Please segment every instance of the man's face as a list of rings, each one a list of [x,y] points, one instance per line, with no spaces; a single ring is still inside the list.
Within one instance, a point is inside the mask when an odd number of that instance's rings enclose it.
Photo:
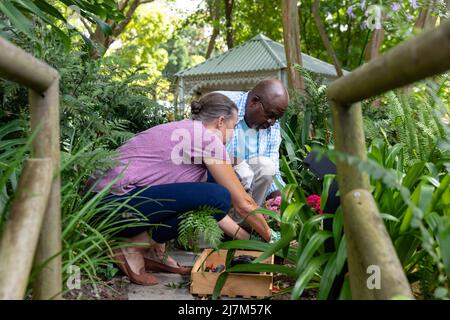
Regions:
[[[266,129],[274,125],[276,121],[282,117],[287,108],[287,101],[284,101],[284,99],[277,99],[272,103],[264,100],[259,96],[255,94],[250,102],[249,107],[246,111],[246,119],[251,127],[258,130],[262,129]]]

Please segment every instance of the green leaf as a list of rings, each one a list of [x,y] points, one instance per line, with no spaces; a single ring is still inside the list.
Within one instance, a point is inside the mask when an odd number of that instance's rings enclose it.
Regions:
[[[94,20],[97,25],[105,35],[112,35],[112,29],[110,25],[106,23],[95,15],[89,12],[87,12],[87,15],[93,20]]]
[[[311,110],[310,108],[306,108],[304,115],[302,126],[301,137],[301,141],[302,145],[305,145],[307,142],[309,134],[309,131],[311,123]]]
[[[438,231],[437,238],[439,243],[445,270],[448,276],[449,274],[450,276],[450,216],[445,216],[447,217],[442,217],[438,226]]]
[[[434,193],[431,202],[430,207],[430,211],[434,211],[438,205],[439,201],[442,200],[442,196],[446,190],[447,191],[448,191],[450,183],[450,175],[445,175],[445,176],[440,183],[439,186]]]
[[[380,215],[384,221],[385,220],[396,222],[399,222],[399,219],[396,217],[392,215],[385,213],[380,213]]]
[[[332,228],[333,236],[335,247],[338,247],[339,243],[341,240],[342,231],[343,227],[343,215],[341,207],[339,207],[333,217],[333,224]]]
[[[229,273],[226,271],[225,271],[221,273],[218,278],[215,285],[212,296],[212,300],[217,300],[218,296],[219,297],[223,287],[225,284]]]
[[[336,257],[337,253],[335,251],[330,257],[323,272],[320,283],[319,290],[317,297],[318,300],[323,300],[327,299],[335,278],[337,274],[336,265]]]
[[[352,299],[350,287],[350,281],[349,276],[346,276],[339,296],[338,300],[350,300]]]
[[[331,254],[326,254],[313,258],[306,266],[299,276],[295,284],[291,295],[291,299],[295,300],[299,299],[305,288],[314,275],[319,269],[329,258]]]
[[[64,16],[60,13],[58,9],[57,9],[46,1],[44,0],[34,0],[37,7],[38,7],[46,13],[51,15],[61,21],[66,22],[66,20]]]
[[[301,254],[297,263],[296,270],[300,274],[304,268],[305,269],[309,261],[313,258],[315,254],[328,238],[329,238],[333,235],[327,231],[319,231],[313,234],[313,235],[303,250]]]
[[[18,0],[14,0],[14,2],[15,2],[24,8],[31,13],[48,23],[52,23],[52,22],[33,2],[29,1]]]
[[[425,162],[419,162],[415,164],[408,170],[408,172],[402,181],[402,185],[408,189],[412,190],[414,185],[423,173],[425,166]]]
[[[272,244],[255,240],[231,240],[233,241],[222,242],[218,247],[218,249],[234,249],[251,250],[264,252],[271,249]],[[287,259],[291,261],[295,261],[295,250],[290,247],[289,252]],[[282,256],[278,251],[275,255]]]
[[[322,191],[320,205],[322,212],[325,212],[324,209],[327,202],[329,193],[329,189],[331,185],[334,180],[335,176],[334,174],[328,174],[324,176],[323,183],[323,189]]]
[[[333,218],[333,214],[323,214],[321,215],[316,215],[311,217],[304,225],[301,230],[299,234],[298,241],[298,256],[300,256],[300,254],[308,242],[308,239],[309,235],[315,226],[319,225],[323,220],[329,218]]]
[[[31,23],[29,19],[24,16],[13,4],[11,1],[7,0],[5,1],[1,1],[0,4],[0,11],[2,11],[10,20],[17,28],[19,30],[25,34],[30,38],[34,38],[31,27]]]
[[[389,153],[386,159],[385,163],[385,167],[388,168],[393,168],[395,160],[401,153],[403,148],[403,144],[399,143],[390,148]]]
[[[57,27],[53,25],[52,26],[52,30],[57,33],[64,46],[64,50],[67,52],[70,50],[71,46],[71,40],[62,30]]]
[[[291,203],[291,200],[293,196],[296,186],[292,184],[288,184],[282,189],[281,193],[281,197],[282,199],[280,207],[280,212],[284,212],[289,204]]]
[[[226,270],[230,273],[249,272],[267,272],[280,273],[285,274],[291,277],[296,277],[296,273],[295,268],[281,265],[274,264],[256,263],[250,263],[248,264],[238,264]]]
[[[227,251],[227,254],[225,262],[225,266],[228,270],[230,268],[231,262],[235,254],[236,249],[231,249]]]
[[[421,213],[425,213],[427,212],[433,197],[434,187],[426,184],[422,181],[416,188],[413,193],[411,197],[412,203],[417,206]],[[400,234],[405,233],[410,226],[410,223],[413,216],[414,208],[411,206],[409,206],[404,215],[400,228]]]
[[[294,164],[296,163],[296,157],[297,159],[296,153],[294,147],[295,149],[296,144],[292,141],[290,136],[283,130],[281,130],[281,134],[284,141],[284,144],[286,148],[287,154],[291,163]]]
[[[418,206],[422,211],[425,214],[427,214],[429,210],[435,188],[432,186],[425,184],[423,184],[420,194]]]
[[[299,214],[300,210],[302,209],[305,204],[304,203],[300,203],[294,202],[296,203],[289,204],[285,210],[282,214],[281,221],[282,223],[291,224],[295,221],[295,219]]]
[[[254,260],[255,263],[258,263],[275,254],[287,246],[289,246],[291,241],[294,239],[295,233],[294,229],[292,226],[291,228],[287,228],[285,232],[281,234],[281,239],[276,242],[272,243],[270,249],[266,251],[261,255]]]
[[[231,240],[233,241],[229,241],[221,243],[218,247],[218,249],[242,249],[260,251],[264,251],[270,248],[271,244],[255,240]]]
[[[403,216],[402,222],[399,230],[400,234],[404,234],[410,226],[410,223],[413,216],[413,208],[412,206],[408,206]],[[421,185],[419,185],[414,191],[412,195],[411,196],[411,200],[413,204],[417,204],[419,200],[420,194]]]
[[[415,236],[407,233],[397,237],[394,242],[396,251],[400,260],[401,264],[404,266],[408,265],[413,256],[421,242],[422,241]]]
[[[278,222],[281,222],[281,214],[277,212],[264,208],[261,208],[254,210],[252,214],[263,214],[269,216]]]
[[[282,156],[280,160],[280,165],[283,169],[283,172],[285,172],[287,176],[288,183],[297,186],[298,184],[296,180],[295,176],[289,166],[284,156]]]
[[[341,271],[347,259],[347,247],[345,235],[343,235],[338,247],[336,259],[336,272],[338,275]]]

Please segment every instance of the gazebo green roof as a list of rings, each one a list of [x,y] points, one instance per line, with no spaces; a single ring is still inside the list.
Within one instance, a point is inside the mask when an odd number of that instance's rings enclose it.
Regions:
[[[181,71],[176,74],[177,77],[184,77],[214,75],[224,74],[243,73],[274,70],[281,70],[287,68],[284,46],[261,34],[259,34],[248,41],[225,52],[190,68]],[[302,62],[305,69],[314,73],[333,78],[337,76],[334,66],[328,63],[308,55],[302,53]],[[345,70],[344,73],[349,73]]]

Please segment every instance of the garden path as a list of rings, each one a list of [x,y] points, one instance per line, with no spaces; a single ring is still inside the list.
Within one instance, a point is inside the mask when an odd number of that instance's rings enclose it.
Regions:
[[[190,294],[189,285],[190,276],[182,276],[178,274],[166,273],[153,273],[160,280],[159,284],[152,286],[144,286],[132,284],[128,284],[127,292],[129,300],[152,300],[156,299],[171,300],[195,300],[200,298]],[[169,253],[172,257],[182,265],[187,266],[193,266],[199,255],[192,252],[179,250],[175,249]],[[221,300],[230,300],[232,299],[227,297],[222,297]],[[232,300],[246,300],[242,298],[234,298]]]

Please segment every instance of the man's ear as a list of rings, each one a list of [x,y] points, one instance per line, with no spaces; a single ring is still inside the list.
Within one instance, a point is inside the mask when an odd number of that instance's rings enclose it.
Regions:
[[[259,102],[260,100],[260,98],[258,96],[254,95],[253,97],[252,95],[251,101],[254,102]]]
[[[254,108],[256,103],[259,102],[259,98],[257,96],[253,96],[250,101],[251,103],[250,102],[250,107],[253,107]]]

